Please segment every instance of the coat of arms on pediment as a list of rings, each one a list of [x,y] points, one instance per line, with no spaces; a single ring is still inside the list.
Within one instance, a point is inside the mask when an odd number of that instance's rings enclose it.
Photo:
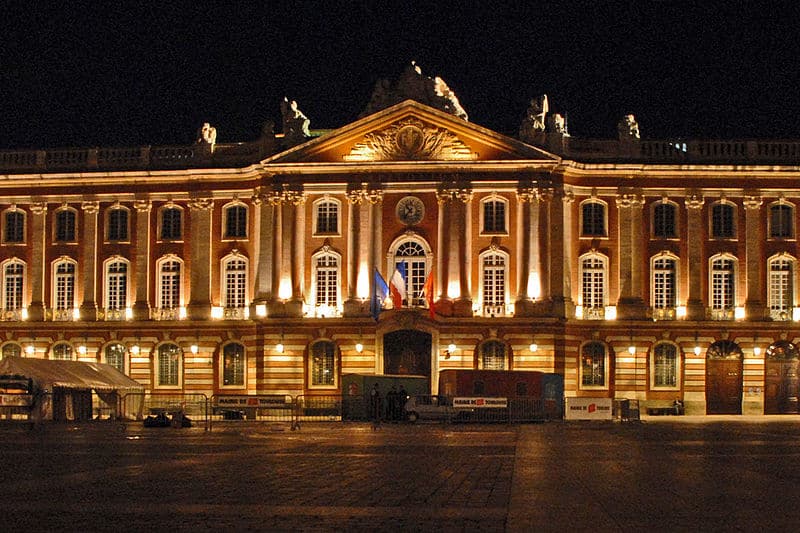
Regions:
[[[365,135],[362,141],[355,144],[348,155],[343,158],[347,161],[435,160],[473,160],[477,158],[477,154],[473,153],[466,144],[450,131],[423,123],[421,120],[412,117],[397,122],[382,130],[369,133]]]

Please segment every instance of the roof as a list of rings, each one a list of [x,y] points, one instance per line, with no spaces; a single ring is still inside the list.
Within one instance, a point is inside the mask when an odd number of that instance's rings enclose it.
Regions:
[[[143,392],[144,388],[141,384],[125,375],[110,365],[91,362],[52,360],[16,357],[6,357],[0,361],[0,376],[23,376],[33,380],[35,388],[52,391],[53,388],[90,389],[102,392],[118,391]]]

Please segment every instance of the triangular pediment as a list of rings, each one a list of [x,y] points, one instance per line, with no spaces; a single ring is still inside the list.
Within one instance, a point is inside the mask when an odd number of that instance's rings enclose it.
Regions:
[[[513,160],[558,160],[556,156],[501,134],[412,100],[407,100],[271,157],[262,163],[266,164],[289,163],[340,163],[410,161],[451,161],[455,162]]]

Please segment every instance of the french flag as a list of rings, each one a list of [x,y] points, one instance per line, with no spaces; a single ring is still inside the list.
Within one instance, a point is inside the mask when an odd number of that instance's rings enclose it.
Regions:
[[[406,275],[405,268],[405,263],[398,263],[394,272],[390,280],[390,293],[393,304],[393,308],[398,309],[402,307],[402,301],[407,298],[406,291],[406,286],[405,279]]]

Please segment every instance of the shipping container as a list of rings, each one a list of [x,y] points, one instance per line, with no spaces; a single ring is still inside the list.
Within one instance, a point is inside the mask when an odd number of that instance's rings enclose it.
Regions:
[[[430,394],[430,382],[427,376],[405,375],[346,374],[342,377],[342,396],[343,400],[342,411],[342,418],[348,420],[364,420],[368,418],[370,402],[370,393],[376,384],[382,400],[382,409],[385,413],[387,395],[393,388],[398,392],[403,388],[408,396],[425,395]]]

